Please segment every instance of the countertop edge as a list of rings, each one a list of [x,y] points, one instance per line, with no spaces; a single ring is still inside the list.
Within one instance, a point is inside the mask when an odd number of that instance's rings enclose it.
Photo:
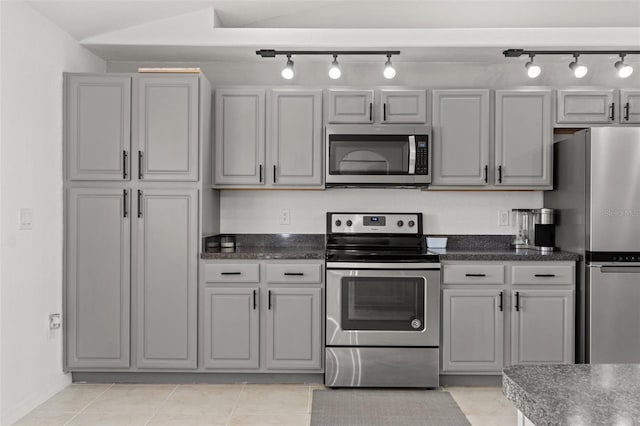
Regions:
[[[515,407],[537,426],[543,426],[551,423],[544,420],[546,414],[544,407],[524,390],[503,371],[502,376],[502,387],[503,393],[507,399],[514,403]]]

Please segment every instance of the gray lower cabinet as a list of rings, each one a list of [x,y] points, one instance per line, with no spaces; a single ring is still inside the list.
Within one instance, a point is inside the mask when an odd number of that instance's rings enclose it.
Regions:
[[[625,124],[636,124],[640,123],[640,90],[636,89],[620,89],[620,106],[619,110],[620,118],[620,123]]]
[[[236,285],[227,287],[208,287],[203,290],[204,300],[203,306],[204,312],[203,334],[204,358],[203,364],[205,368],[257,369],[259,365],[259,345],[260,327],[257,299],[260,290],[258,286],[248,287],[240,287]]]
[[[272,288],[267,289],[267,305],[268,303],[266,334],[266,368],[271,369],[318,369],[322,367],[321,360],[321,323],[322,319],[321,304],[321,288]]]
[[[574,290],[554,289],[514,288],[512,304],[513,308],[511,315],[511,364],[566,363],[572,363],[574,359]]]
[[[446,289],[442,291],[442,371],[475,371],[500,373],[503,367],[503,345],[504,291],[500,285],[492,288],[472,289]]]
[[[101,75],[97,76],[69,74],[65,76],[66,90],[66,114],[65,127],[68,155],[67,171],[69,180],[126,180],[130,179],[129,168],[129,159],[131,144],[130,126],[131,76],[111,76]]]
[[[134,99],[135,115],[134,126],[137,130],[138,150],[138,178],[147,181],[153,180],[172,181],[198,181],[199,103],[198,75],[171,76],[153,75],[138,77],[134,83],[137,88],[137,95]]]
[[[166,368],[185,369],[197,367],[197,267],[198,211],[197,190],[168,189],[158,190],[144,190],[137,192],[136,248],[135,271],[135,344],[137,367],[142,368]]]
[[[86,188],[71,188],[68,193],[66,237],[67,252],[66,261],[66,302],[65,317],[67,332],[66,347],[67,365],[72,368],[128,368],[130,364],[130,230],[129,191],[120,189]]]
[[[616,106],[614,89],[563,89],[557,91],[557,123],[561,124],[568,123],[613,123],[616,115],[615,110]]]

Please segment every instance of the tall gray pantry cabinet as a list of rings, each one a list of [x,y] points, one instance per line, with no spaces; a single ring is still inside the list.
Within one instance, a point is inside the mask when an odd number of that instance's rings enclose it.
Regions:
[[[204,76],[196,74],[65,74],[65,324],[65,367],[70,371],[120,371],[187,370],[197,368],[197,263],[201,233],[219,232],[212,213],[216,209],[216,194],[211,189],[211,178],[204,172],[210,169],[210,144],[211,86]]]

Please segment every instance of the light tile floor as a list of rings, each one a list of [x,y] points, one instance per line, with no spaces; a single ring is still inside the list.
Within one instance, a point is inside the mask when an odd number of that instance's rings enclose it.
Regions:
[[[30,425],[97,425],[120,426],[128,425],[179,426],[201,425],[226,426],[307,426],[310,419],[312,390],[323,389],[323,385],[263,385],[241,384],[219,385],[201,384],[185,385],[81,384],[73,384],[49,399],[15,424],[23,426]],[[452,395],[473,426],[516,426],[516,409],[503,395],[499,387],[445,387]]]

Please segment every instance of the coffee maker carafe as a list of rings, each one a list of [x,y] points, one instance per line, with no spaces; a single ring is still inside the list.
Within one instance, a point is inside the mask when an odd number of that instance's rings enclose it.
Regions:
[[[555,236],[554,213],[553,209],[545,208],[538,209],[513,209],[514,238],[511,245],[516,249],[534,249],[546,253],[554,250],[555,242]]]

